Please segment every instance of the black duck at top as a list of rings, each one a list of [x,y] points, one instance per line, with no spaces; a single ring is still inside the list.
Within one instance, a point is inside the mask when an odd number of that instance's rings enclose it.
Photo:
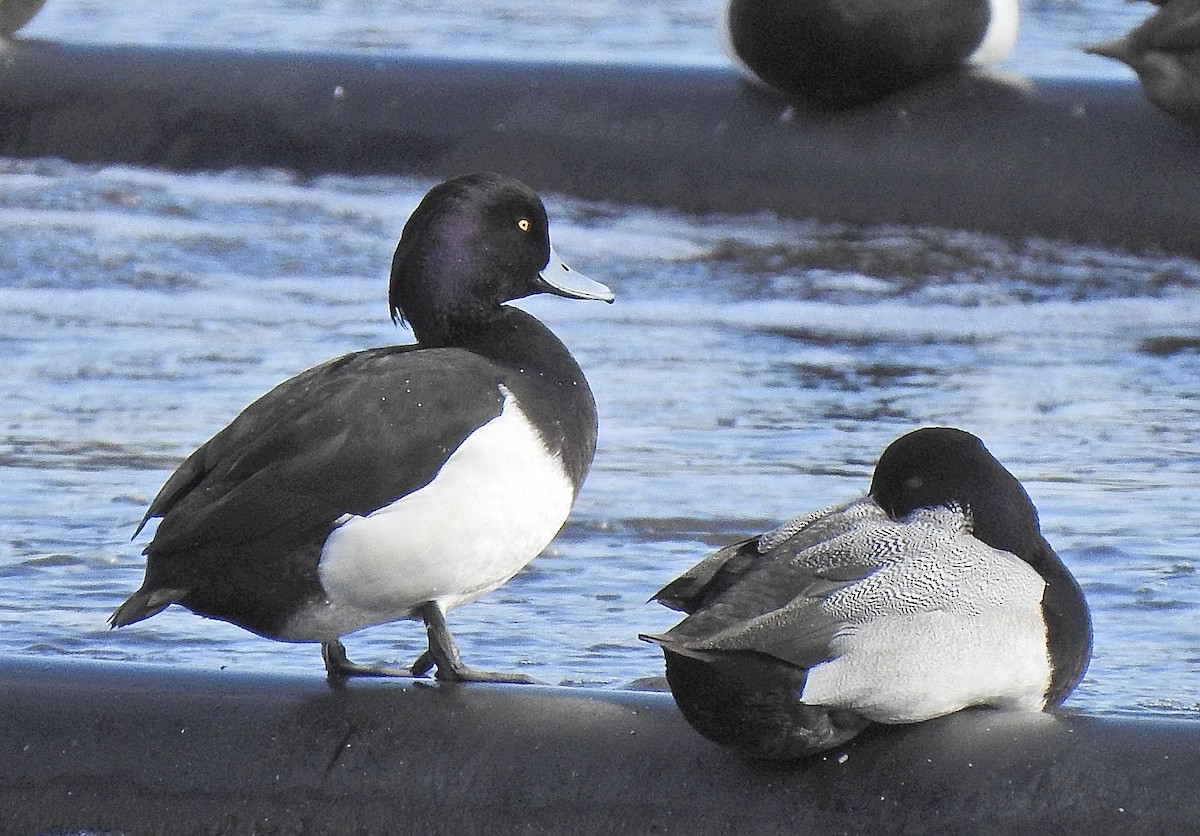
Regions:
[[[145,582],[111,617],[115,627],[150,617],[173,603],[278,640],[321,642],[329,676],[383,672],[349,663],[338,637],[369,625],[420,617],[426,624],[430,648],[410,669],[417,676],[436,666],[438,679],[524,680],[528,677],[476,671],[463,664],[444,620],[445,613],[502,585],[545,548],[562,526],[589,469],[596,445],[597,413],[588,383],[566,348],[536,317],[504,303],[540,292],[611,302],[610,290],[568,269],[550,248],[547,216],[538,195],[517,180],[494,174],[473,174],[446,181],[430,191],[406,223],[393,260],[389,298],[394,317],[407,321],[419,343],[359,351],[305,371],[264,395],[188,458],[164,485],[143,519],[163,518],[148,546]]]
[[[866,103],[959,68],[966,62],[984,64],[1000,62],[1011,51],[1017,35],[1019,16],[1017,0],[729,0],[725,21],[726,50],[746,77],[784,94],[798,96],[835,107]]]
[[[1036,511],[1019,482],[971,434],[950,428],[925,428],[895,440],[880,457],[867,497],[794,520],[775,530],[718,551],[660,591],[656,600],[690,615],[664,635],[645,637],[663,646],[669,685],[684,716],[706,737],[760,758],[790,759],[817,753],[846,741],[871,722],[908,724],[976,705],[1038,711],[1061,703],[1084,675],[1091,653],[1090,617],[1081,589],[1041,534]]]

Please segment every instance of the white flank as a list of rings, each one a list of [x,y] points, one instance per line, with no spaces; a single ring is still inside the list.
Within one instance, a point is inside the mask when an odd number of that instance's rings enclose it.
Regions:
[[[1041,711],[1051,676],[1040,603],[1009,613],[995,612],[973,616],[935,612],[895,616],[842,629],[832,646],[844,654],[811,669],[800,699],[806,703],[850,708],[880,723],[912,723],[942,716],[970,706],[983,705],[1014,710]]]
[[[802,702],[852,709],[879,723],[919,722],[977,704],[1020,710],[1042,710],[1052,671],[1041,604],[1045,583],[1033,568],[1013,555],[981,544],[948,509],[917,511],[900,529],[907,533],[901,558],[887,563],[866,579],[843,588],[824,600],[821,607],[843,623],[829,645],[835,657],[810,669],[801,697]]]
[[[471,434],[450,457],[430,484],[368,515],[351,517],[330,534],[323,549],[318,573],[329,598],[326,605],[301,614],[292,622],[289,638],[325,639],[371,625],[413,616],[415,606],[436,600],[445,611],[476,599],[504,584],[549,544],[568,516],[573,500],[573,487],[560,462],[551,455],[509,391],[500,415]]]
[[[1020,14],[1018,0],[990,0],[990,20],[983,39],[968,59],[972,64],[994,64],[1002,62],[1013,50],[1018,35]]]

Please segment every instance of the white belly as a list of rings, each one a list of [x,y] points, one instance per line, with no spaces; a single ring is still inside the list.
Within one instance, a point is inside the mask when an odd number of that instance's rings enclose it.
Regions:
[[[1012,613],[1003,612],[969,618],[938,612],[901,616],[848,628],[831,642],[835,650],[844,653],[811,669],[800,699],[804,702],[850,708],[879,723],[915,723],[975,705],[985,705],[1014,710],[1043,710],[1051,673],[1039,602],[1033,605]]]
[[[294,640],[324,640],[374,624],[410,617],[417,606],[435,600],[445,611],[478,598],[504,584],[548,545],[565,521],[573,502],[574,489],[559,460],[549,455],[538,434],[509,393],[501,415],[476,430],[453,453],[430,484],[366,516],[350,516],[325,540],[318,573],[327,594],[326,602],[296,617],[287,635]]]
[[[906,536],[904,558],[886,565],[874,575],[832,594],[823,605],[848,618],[829,643],[832,658],[810,669],[801,697],[804,702],[852,709],[879,723],[917,722],[979,704],[1021,710],[1042,710],[1052,671],[1041,604],[1046,584],[1033,568],[1011,554],[988,547],[955,524],[963,518],[947,509],[916,512],[913,522],[899,528]]]

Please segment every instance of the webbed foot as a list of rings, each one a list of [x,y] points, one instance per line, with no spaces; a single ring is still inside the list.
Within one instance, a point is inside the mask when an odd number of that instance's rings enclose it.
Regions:
[[[463,663],[459,650],[446,624],[444,613],[435,602],[423,604],[419,611],[426,624],[429,646],[429,650],[418,659],[411,670],[415,673],[419,669],[424,673],[436,664],[436,679],[445,682],[485,682],[531,684],[542,684],[536,679],[525,674],[493,672],[474,669]]]
[[[322,656],[328,680],[335,682],[341,682],[350,677],[358,676],[381,677],[408,677],[413,675],[410,670],[360,665],[349,660],[343,645],[338,639],[321,643]]]

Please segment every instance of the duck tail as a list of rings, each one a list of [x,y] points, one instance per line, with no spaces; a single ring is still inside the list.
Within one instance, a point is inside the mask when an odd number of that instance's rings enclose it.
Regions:
[[[1129,64],[1130,49],[1126,38],[1122,38],[1114,40],[1092,44],[1083,47],[1083,53],[1114,59]]]
[[[174,603],[178,603],[189,593],[189,589],[151,589],[141,588],[115,610],[109,619],[110,628],[123,627],[154,616]]]

